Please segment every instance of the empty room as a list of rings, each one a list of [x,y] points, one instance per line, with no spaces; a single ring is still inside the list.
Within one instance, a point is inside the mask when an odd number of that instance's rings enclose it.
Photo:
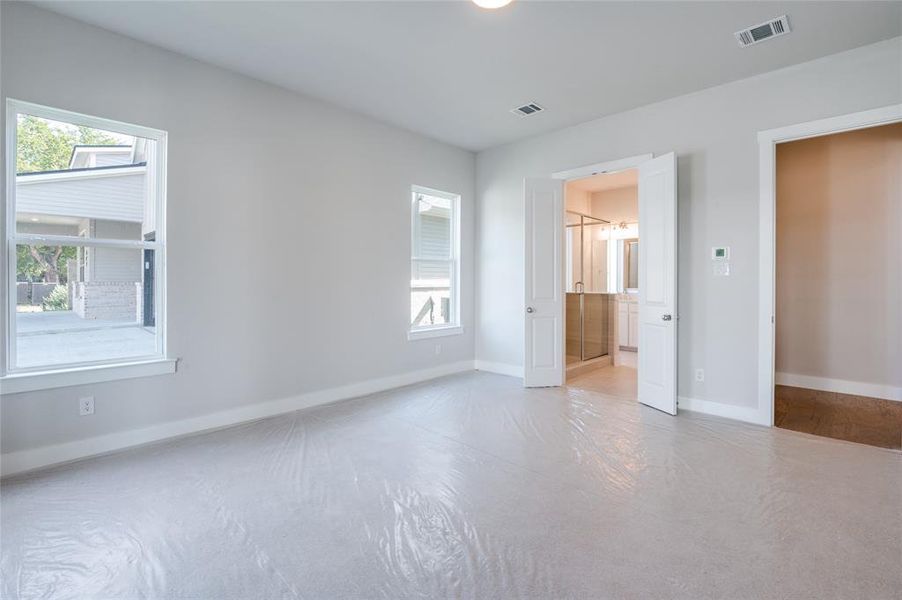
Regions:
[[[579,2],[526,0],[344,1],[6,1],[0,1],[0,130],[3,134],[0,218],[0,597],[12,599],[527,598],[811,598],[902,599],[902,265],[902,1]]]

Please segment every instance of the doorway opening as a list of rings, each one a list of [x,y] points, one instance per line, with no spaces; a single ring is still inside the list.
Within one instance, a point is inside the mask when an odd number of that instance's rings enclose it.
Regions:
[[[603,174],[614,174],[633,169],[637,171],[638,219],[641,224],[642,252],[632,249],[637,256],[638,294],[636,329],[638,345],[643,351],[637,356],[637,401],[672,415],[677,413],[677,183],[676,155],[672,152],[660,156],[644,155],[606,162],[555,173],[549,178],[527,178],[524,182],[525,219],[524,276],[524,358],[523,381],[526,387],[562,386],[566,382],[565,271],[565,183]],[[607,220],[609,244],[615,241],[610,233],[616,221],[583,213],[580,217],[580,253],[586,239],[585,228],[593,228],[603,232]],[[617,270],[615,265],[597,278],[601,283],[616,275]],[[607,254],[607,260],[614,261],[618,253],[614,251]],[[579,355],[580,363],[586,355],[581,348]],[[607,262],[599,260],[599,268]]]
[[[902,449],[902,314],[902,161],[902,122],[777,143],[775,153],[775,303],[773,411],[775,426],[811,434],[894,449]]]
[[[568,181],[565,186],[564,261],[563,268],[565,284],[565,334],[564,355],[567,385],[589,389],[607,395],[636,399],[638,358],[639,224],[638,172],[635,167],[616,172],[598,174]]]

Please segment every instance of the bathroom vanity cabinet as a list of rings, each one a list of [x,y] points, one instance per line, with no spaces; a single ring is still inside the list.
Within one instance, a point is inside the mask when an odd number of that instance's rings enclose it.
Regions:
[[[617,301],[618,326],[617,339],[618,346],[622,349],[627,350],[636,350],[638,347],[638,307],[637,298],[626,295],[620,295]]]

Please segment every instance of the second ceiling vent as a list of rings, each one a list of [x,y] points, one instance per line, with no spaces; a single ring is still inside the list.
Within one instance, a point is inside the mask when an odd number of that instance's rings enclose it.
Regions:
[[[750,46],[766,40],[786,34],[790,32],[790,26],[786,15],[779,17],[760,24],[734,33],[739,45],[742,47]]]
[[[536,103],[532,102],[510,110],[511,112],[519,116],[523,117],[533,115],[544,110],[544,108]]]

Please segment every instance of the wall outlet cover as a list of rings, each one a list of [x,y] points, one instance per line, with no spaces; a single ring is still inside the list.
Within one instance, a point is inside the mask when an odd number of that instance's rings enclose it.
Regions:
[[[714,264],[713,271],[714,276],[719,277],[724,277],[730,275],[730,263],[726,261],[719,261]]]
[[[94,396],[89,396],[80,398],[79,399],[79,415],[83,416],[94,415]]]

